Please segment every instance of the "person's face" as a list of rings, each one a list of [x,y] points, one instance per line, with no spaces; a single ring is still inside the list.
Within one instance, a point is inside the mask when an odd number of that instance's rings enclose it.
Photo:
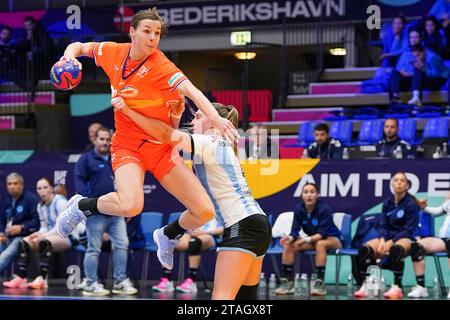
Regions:
[[[19,179],[15,178],[12,177],[12,178],[7,179],[7,190],[10,195],[14,198],[16,198],[22,194],[24,186],[23,185],[20,181]]]
[[[329,138],[328,132],[324,131],[315,130],[314,133],[315,143],[316,141],[317,145],[321,145],[325,143]]]
[[[34,26],[34,25],[33,21],[29,20],[25,20],[27,21],[24,21],[24,27],[27,32],[31,32]]]
[[[139,52],[143,52],[147,55],[153,54],[159,44],[160,39],[161,35],[161,22],[153,20],[148,19],[144,19],[139,22],[136,29],[130,26],[130,35],[132,40],[132,44],[137,47]]]
[[[36,189],[38,195],[42,201],[47,202],[49,201],[50,197],[53,192],[53,190],[49,183],[45,180],[42,179],[37,182]]]
[[[427,20],[425,24],[425,30],[427,33],[428,34],[433,34],[435,32],[436,26],[432,20]]]
[[[394,18],[392,22],[392,29],[395,35],[396,34],[400,34],[403,30],[404,25],[402,19],[398,18]]]
[[[96,131],[102,126],[99,124],[93,124],[89,126],[88,130],[89,140],[93,143],[96,137]]]
[[[384,133],[386,138],[391,139],[395,138],[397,136],[398,132],[398,128],[396,122],[392,120],[386,120],[384,126]]]
[[[99,131],[96,138],[93,141],[95,149],[98,153],[103,154],[107,154],[109,151],[111,135],[108,131]]]
[[[11,34],[10,30],[6,29],[2,29],[2,31],[0,33],[0,40],[5,43],[8,43],[11,39]]]
[[[402,194],[406,192],[408,189],[408,182],[407,178],[404,174],[400,173],[399,173],[395,175],[392,180],[392,187],[394,191],[394,193],[398,194]]]
[[[420,40],[420,35],[417,31],[413,31],[409,33],[409,42],[410,46],[414,46],[415,45],[420,44],[421,38]]]
[[[195,116],[191,123],[193,127],[193,132],[196,134],[203,134],[212,129],[213,127],[212,122],[200,111],[198,111],[195,115]]]
[[[319,196],[315,187],[311,185],[307,185],[303,187],[302,194],[302,199],[304,203],[308,206],[312,206],[315,205],[319,197]]]

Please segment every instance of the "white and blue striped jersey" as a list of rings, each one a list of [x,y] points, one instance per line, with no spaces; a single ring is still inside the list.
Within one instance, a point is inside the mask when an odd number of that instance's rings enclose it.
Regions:
[[[68,201],[64,196],[58,194],[54,196],[54,198],[49,204],[45,204],[39,203],[37,209],[40,221],[40,228],[38,232],[42,235],[55,228],[56,224],[56,219],[58,215],[62,213],[65,209],[67,205]],[[82,231],[83,225],[75,229],[71,234],[75,239],[79,239],[79,231]]]
[[[249,188],[238,159],[235,154],[232,146],[225,140],[221,137],[197,134],[193,134],[192,137],[193,144],[192,148],[193,160],[193,165],[197,176],[209,195],[215,207],[216,218],[220,224],[227,228],[247,217],[254,214],[265,214],[253,197]]]
[[[443,204],[438,207],[432,208],[434,207],[426,207],[424,211],[433,215],[438,216],[445,214],[446,214],[446,216],[442,225],[439,230],[438,235],[439,238],[450,238],[450,199],[447,199]]]

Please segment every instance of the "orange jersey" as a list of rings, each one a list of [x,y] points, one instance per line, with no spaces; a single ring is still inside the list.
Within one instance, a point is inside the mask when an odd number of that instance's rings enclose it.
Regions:
[[[145,116],[161,120],[170,125],[170,109],[168,102],[181,99],[175,87],[188,78],[158,49],[139,64],[129,59],[131,43],[102,42],[93,44],[90,50],[97,66],[101,66],[110,79],[112,97],[121,96],[131,109]],[[127,145],[131,142],[156,139],[147,134],[130,119],[120,112],[115,112],[115,130],[114,142],[121,145]]]

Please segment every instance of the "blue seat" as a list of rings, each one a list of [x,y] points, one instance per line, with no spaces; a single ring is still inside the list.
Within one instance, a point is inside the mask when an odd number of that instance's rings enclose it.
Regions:
[[[382,139],[383,135],[383,128],[384,122],[381,120],[366,120],[361,123],[360,132],[359,130],[358,144],[361,145],[369,145],[376,144],[378,141]]]
[[[400,139],[401,139],[411,144],[414,144],[416,140],[416,131],[417,123],[415,119],[409,118],[407,119],[400,119],[398,120],[399,124],[399,134],[398,132]]]
[[[157,229],[162,227],[163,223],[163,214],[159,212],[143,212],[141,215],[141,225],[145,240],[145,250],[144,259],[141,277],[141,286],[145,289],[148,275],[148,265],[150,252],[156,252],[157,248],[156,244],[154,243],[153,236],[153,232]]]
[[[297,142],[292,144],[285,144],[284,147],[307,147],[310,143],[314,142],[314,128],[317,123],[315,122],[304,122],[299,126],[297,138]]]
[[[425,126],[423,134],[423,138],[448,138],[448,126],[449,118],[445,117],[441,117],[443,118],[432,118],[428,120]]]
[[[345,145],[349,144],[351,142],[352,138],[353,129],[353,125],[352,121],[337,121],[332,123],[330,130],[330,136],[338,140],[344,144]]]
[[[168,220],[168,224],[169,224],[173,222],[178,219],[179,219],[180,215],[181,217],[182,212],[173,212],[171,213],[170,214]]]

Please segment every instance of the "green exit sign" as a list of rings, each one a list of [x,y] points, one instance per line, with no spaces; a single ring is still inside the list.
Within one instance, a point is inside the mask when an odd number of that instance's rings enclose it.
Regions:
[[[234,32],[231,32],[230,39],[231,45],[246,45],[247,43],[251,43],[251,31],[238,31]]]

